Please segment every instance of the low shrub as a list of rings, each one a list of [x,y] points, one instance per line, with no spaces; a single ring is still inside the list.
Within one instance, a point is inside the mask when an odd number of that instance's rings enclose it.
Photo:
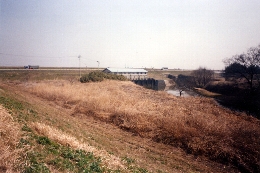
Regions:
[[[196,87],[196,83],[194,81],[194,77],[192,76],[184,75],[180,74],[175,81],[177,85],[177,86],[183,88],[181,87],[192,89],[194,87]]]
[[[103,72],[97,71],[93,71],[95,72],[92,72],[88,74],[84,75],[80,78],[80,82],[82,83],[91,82],[100,82],[104,80],[105,79],[116,80],[125,81],[128,79],[125,76],[121,75],[112,74],[108,74]]]

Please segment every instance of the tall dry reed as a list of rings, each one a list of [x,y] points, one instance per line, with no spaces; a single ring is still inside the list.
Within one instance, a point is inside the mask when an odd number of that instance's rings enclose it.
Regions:
[[[0,105],[0,172],[15,172],[14,168],[17,162],[18,157],[19,157],[20,150],[16,148],[17,145],[21,136],[19,124],[15,122],[10,114]]]

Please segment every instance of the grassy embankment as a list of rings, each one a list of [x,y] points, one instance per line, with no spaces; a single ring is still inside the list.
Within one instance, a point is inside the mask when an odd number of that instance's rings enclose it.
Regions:
[[[0,171],[3,172],[71,172],[137,172],[147,172],[146,170],[134,165],[134,160],[127,157],[119,158],[111,153],[96,147],[91,146],[88,142],[78,139],[77,136],[70,135],[68,131],[72,130],[83,130],[81,129],[76,129],[78,124],[72,118],[67,121],[61,115],[56,118],[52,115],[48,115],[49,111],[42,112],[40,113],[34,110],[38,109],[24,101],[18,101],[21,96],[14,97],[13,93],[9,93],[5,90],[1,89],[0,92],[0,132],[1,136],[0,147]],[[67,133],[64,131],[64,129],[68,129]],[[42,109],[43,111],[46,107]]]
[[[71,116],[69,109],[71,103],[65,105],[61,111],[54,106],[48,104],[52,103],[48,99],[43,102],[39,102],[39,98],[29,92],[24,93],[23,89],[34,85],[40,81],[44,81],[50,79],[59,83],[57,87],[61,87],[64,81],[58,81],[58,79],[66,79],[66,85],[71,85],[77,81],[78,75],[77,71],[57,70],[48,71],[28,70],[12,71],[8,70],[0,72],[1,77],[0,102],[11,115],[1,108],[0,112],[1,116],[1,124],[0,129],[2,141],[1,142],[1,156],[0,171],[23,172],[65,172],[69,171],[76,172],[83,169],[89,172],[98,172],[98,170],[104,172],[147,172],[147,170],[154,172],[183,172],[208,170],[207,164],[190,163],[190,158],[183,159],[180,151],[161,146],[145,140],[140,141],[139,138],[123,132],[105,124],[100,124],[95,120],[90,117],[86,118]],[[170,154],[174,158],[169,160]],[[138,166],[142,164],[145,168]],[[55,105],[58,100],[54,100]],[[82,161],[85,166],[81,165]]]
[[[214,100],[207,98],[181,98],[172,96],[165,93],[145,89],[130,82],[124,82],[106,81],[98,83],[79,84],[61,80],[55,80],[53,81],[44,81],[21,83],[17,83],[17,87],[26,93],[35,95],[45,100],[47,104],[53,104],[64,109],[73,117],[79,117],[84,119],[93,118],[98,121],[110,123],[118,127],[135,135],[172,146],[179,147],[188,153],[198,156],[204,156],[218,162],[233,165],[244,172],[259,172],[260,124],[259,120],[247,116],[242,113],[233,112],[218,106]],[[73,144],[74,138],[70,137],[66,137],[60,140],[58,137],[61,132],[50,126],[41,123],[43,117],[38,117],[32,110],[27,113],[21,113],[17,115],[24,115],[22,128],[23,128],[27,137],[24,148],[28,147],[28,143],[33,143],[40,148],[45,148],[47,153],[49,152],[49,144],[52,148],[58,145],[57,149],[58,157],[57,165],[50,167],[51,163],[56,163],[53,158],[43,163],[48,169],[66,169],[61,166],[56,166],[67,161],[63,153],[64,149],[60,144],[68,144],[77,148]],[[117,166],[124,165],[119,159]],[[55,118],[46,115],[46,117],[55,121]],[[136,167],[140,172],[145,169]],[[132,162],[128,157],[125,160]],[[73,158],[68,162],[73,163]],[[68,142],[68,138],[73,140]],[[95,162],[99,163],[98,158]],[[40,156],[45,155],[42,152]],[[37,156],[33,155],[33,159]],[[80,151],[75,150],[76,153]]]
[[[37,84],[30,88],[30,91],[40,97],[50,101],[54,101],[62,106],[70,106],[75,104],[72,115],[82,114],[88,116],[94,117],[100,120],[115,124],[122,129],[129,131],[137,135],[170,145],[181,147],[189,153],[196,155],[203,155],[217,161],[232,164],[245,171],[256,171],[260,168],[258,164],[260,143],[260,125],[258,120],[244,115],[229,111],[218,106],[214,100],[205,98],[196,98],[180,99],[162,92],[148,91],[131,83],[106,81],[106,82],[96,84],[92,83],[85,85],[69,85],[64,83],[61,85],[56,85],[59,83],[45,82]]]
[[[37,112],[30,108],[31,106],[24,102],[20,102],[5,94],[4,90],[1,90],[0,104],[0,132],[1,136],[0,147],[1,145],[0,154],[1,152],[0,161],[0,172],[66,172],[68,171],[73,172],[113,172],[117,171],[117,168],[124,167],[120,160],[104,151],[94,148],[83,142],[79,141],[74,137],[59,130],[54,127],[45,124],[41,122],[36,122],[41,120]],[[45,118],[50,118],[47,115]]]

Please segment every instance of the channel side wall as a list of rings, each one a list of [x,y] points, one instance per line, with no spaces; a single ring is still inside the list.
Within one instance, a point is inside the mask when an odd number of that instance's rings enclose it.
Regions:
[[[166,85],[164,80],[156,80],[152,78],[147,78],[149,79],[142,79],[132,80],[135,84],[143,86],[146,88],[155,90],[159,91],[160,89],[160,91],[165,89]]]

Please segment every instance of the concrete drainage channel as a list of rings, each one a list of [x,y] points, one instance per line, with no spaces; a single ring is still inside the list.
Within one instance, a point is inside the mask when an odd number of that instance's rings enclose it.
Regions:
[[[131,80],[136,84],[142,86],[146,88],[151,89],[158,91],[165,91],[170,94],[177,96],[185,97],[196,96],[198,95],[195,92],[186,90],[181,90],[177,88],[170,84],[168,80],[156,80],[152,78],[147,78],[149,79],[141,79]],[[181,95],[180,92],[180,90],[181,91]]]

